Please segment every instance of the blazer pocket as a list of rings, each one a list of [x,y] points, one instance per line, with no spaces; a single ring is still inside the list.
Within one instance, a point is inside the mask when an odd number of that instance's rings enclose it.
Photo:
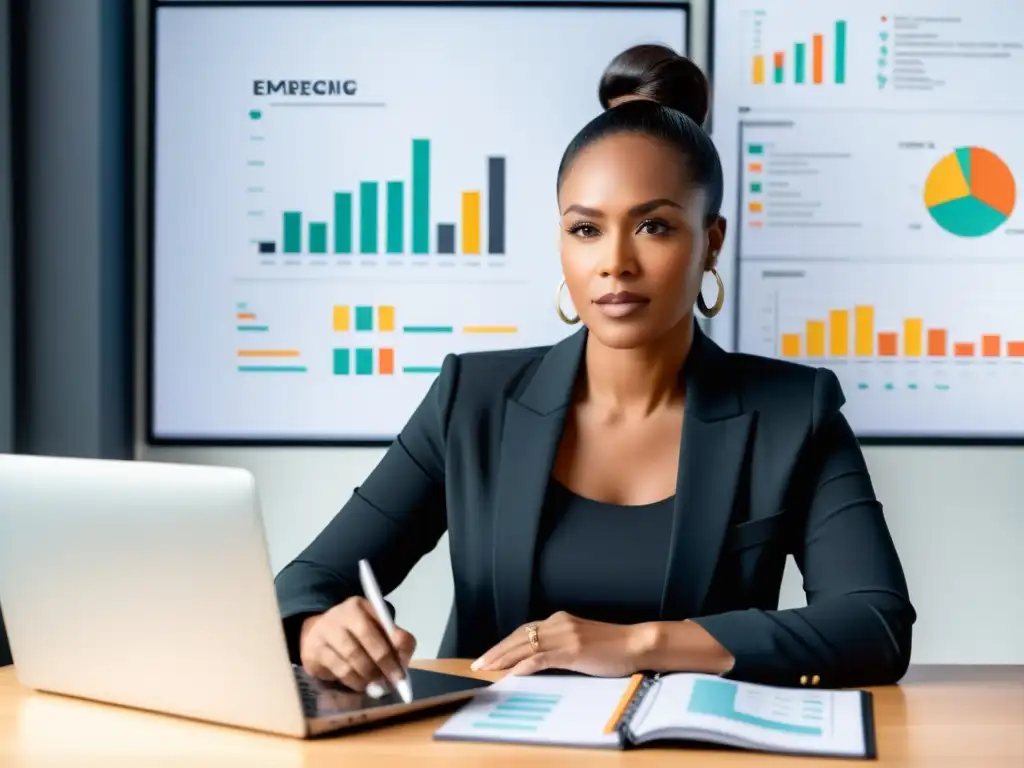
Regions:
[[[786,512],[781,511],[768,516],[748,521],[732,526],[729,535],[729,549],[734,552],[765,544],[777,536],[780,529],[785,520]]]

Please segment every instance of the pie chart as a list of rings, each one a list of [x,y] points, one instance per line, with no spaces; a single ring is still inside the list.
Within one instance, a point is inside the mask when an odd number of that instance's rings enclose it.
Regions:
[[[933,220],[944,230],[958,237],[980,237],[991,233],[1004,223],[1014,211],[1016,197],[1015,180],[1009,168],[996,154],[984,148],[971,146],[958,148],[934,165],[925,183],[924,202]]]

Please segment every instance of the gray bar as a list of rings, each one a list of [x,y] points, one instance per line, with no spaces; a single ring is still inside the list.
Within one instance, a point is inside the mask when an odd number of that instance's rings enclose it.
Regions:
[[[488,162],[488,253],[505,255],[505,220],[506,192],[505,157],[489,157]]]
[[[438,223],[437,228],[437,254],[455,254],[455,224]]]

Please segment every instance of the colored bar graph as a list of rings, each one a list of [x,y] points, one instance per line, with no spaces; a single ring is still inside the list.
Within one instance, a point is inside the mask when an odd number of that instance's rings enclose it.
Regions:
[[[462,254],[473,255],[480,255],[481,225],[481,213],[480,209],[481,197],[479,192],[473,191],[462,192],[461,216],[462,220]]]
[[[783,333],[781,341],[781,356],[787,358],[800,357],[800,335],[796,333]]]
[[[358,332],[368,332],[373,331],[373,323],[374,307],[370,306],[357,306],[355,309],[355,330]]]
[[[378,352],[378,373],[381,375],[393,375],[395,368],[395,360],[394,349],[390,348],[381,348],[377,350]]]
[[[923,318],[906,318],[904,322],[903,336],[904,340],[904,355],[908,357],[921,357],[923,349]]]
[[[984,357],[999,357],[1001,353],[1001,337],[998,335],[983,335],[981,338],[981,355]]]
[[[374,350],[371,348],[357,348],[355,351],[355,372],[356,376],[373,375]]]
[[[780,51],[774,53],[773,58],[773,62],[774,82],[778,84],[784,82],[784,53]]]
[[[854,352],[856,356],[864,357],[873,355],[874,341],[874,308],[870,306],[855,306],[854,311]]]
[[[764,57],[761,53],[753,56],[752,82],[759,85],[765,83],[765,64]]]
[[[283,252],[293,254],[300,253],[302,245],[302,213],[289,211],[283,214]]]
[[[488,157],[488,252],[492,255],[503,255],[505,251],[505,233],[506,223],[505,219],[506,205],[506,161],[504,157]]]
[[[378,330],[382,332],[393,332],[395,329],[395,308],[392,306],[378,306]]]
[[[334,254],[350,254],[352,250],[352,213],[353,209],[352,194],[347,192],[336,192],[334,196]]]
[[[878,345],[878,355],[881,357],[894,357],[898,355],[898,334],[895,332],[879,332],[877,337]]]
[[[957,342],[953,344],[953,351],[954,357],[974,357],[976,345],[972,342]]]
[[[823,321],[811,320],[806,322],[806,334],[807,340],[806,344],[808,357],[815,358],[825,357],[826,344],[825,343],[825,324]]]
[[[327,254],[327,227],[326,223],[318,222],[310,222],[308,226],[309,250],[310,254]]]
[[[841,84],[845,83],[846,58],[846,22],[841,20],[835,22],[835,39],[834,80],[836,84]]]
[[[404,184],[400,181],[389,181],[386,186],[386,214],[387,218],[386,231],[386,249],[388,254],[401,254],[404,249]]]
[[[339,305],[333,307],[332,327],[335,332],[348,332],[350,329],[350,306]]]
[[[430,249],[430,142],[426,139],[414,139],[412,145],[412,249],[414,254],[428,254]]]
[[[927,334],[927,353],[929,357],[943,357],[947,355],[948,346],[946,329],[928,329]]]
[[[815,84],[821,84],[823,81],[824,65],[824,40],[823,35],[814,35],[812,38],[812,79]]]
[[[378,183],[371,181],[360,182],[360,254],[376,254],[378,243]]]
[[[437,225],[437,253],[443,255],[450,255],[455,253],[455,225],[448,223],[441,223]]]
[[[849,355],[849,310],[831,310],[829,314],[830,336],[830,353],[832,357],[843,356]]]
[[[795,43],[794,48],[794,82],[797,84],[803,84],[805,80],[806,54],[806,47],[805,43]]]

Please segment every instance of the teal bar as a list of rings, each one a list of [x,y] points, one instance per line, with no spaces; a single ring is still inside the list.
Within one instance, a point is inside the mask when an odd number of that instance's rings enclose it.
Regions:
[[[302,214],[298,212],[284,212],[283,217],[283,252],[288,253],[301,253],[302,229]]]
[[[357,306],[355,309],[355,319],[356,331],[364,332],[373,330],[373,306]]]
[[[762,184],[758,182],[754,182],[750,184],[750,193],[758,193],[762,192]]]
[[[360,253],[365,254],[377,254],[378,228],[378,182],[360,182]]]
[[[350,371],[350,351],[346,348],[339,348],[333,350],[333,371],[334,375],[349,375]]]
[[[776,84],[780,84],[784,82],[784,70],[782,66],[775,66],[774,71],[774,81]]]
[[[795,43],[795,49],[794,66],[795,70],[794,79],[794,83],[801,84],[805,82],[805,58],[806,50],[805,43]]]
[[[265,325],[243,325],[237,327],[237,331],[250,332],[261,332],[268,331],[269,327]]]
[[[387,183],[386,194],[387,216],[387,235],[386,248],[388,254],[401,254],[403,250],[404,218],[404,184],[400,181],[392,181]]]
[[[426,139],[414,139],[412,147],[413,158],[412,177],[412,249],[414,254],[428,254],[430,242],[430,142]]]
[[[403,326],[402,330],[405,333],[453,333],[453,326]]]
[[[334,193],[334,252],[340,254],[348,254],[352,252],[352,193]]]
[[[261,111],[257,110],[251,110],[249,113],[250,118],[254,120],[259,120],[262,116]]]
[[[327,253],[327,227],[326,223],[320,222],[311,222],[308,229],[309,247],[309,252],[313,254],[323,254]]]
[[[373,371],[373,354],[374,350],[369,348],[359,348],[355,350],[355,369],[356,375],[372,375]]]
[[[237,371],[248,373],[301,373],[307,371],[307,367],[303,366],[239,366]]]
[[[757,144],[750,144],[748,147],[749,154],[754,155],[762,155],[764,150],[763,145]]]
[[[437,374],[441,372],[441,367],[427,366],[406,366],[402,368],[403,373],[412,374]]]
[[[841,20],[835,22],[835,83],[840,84],[845,83],[846,56],[846,22]]]

